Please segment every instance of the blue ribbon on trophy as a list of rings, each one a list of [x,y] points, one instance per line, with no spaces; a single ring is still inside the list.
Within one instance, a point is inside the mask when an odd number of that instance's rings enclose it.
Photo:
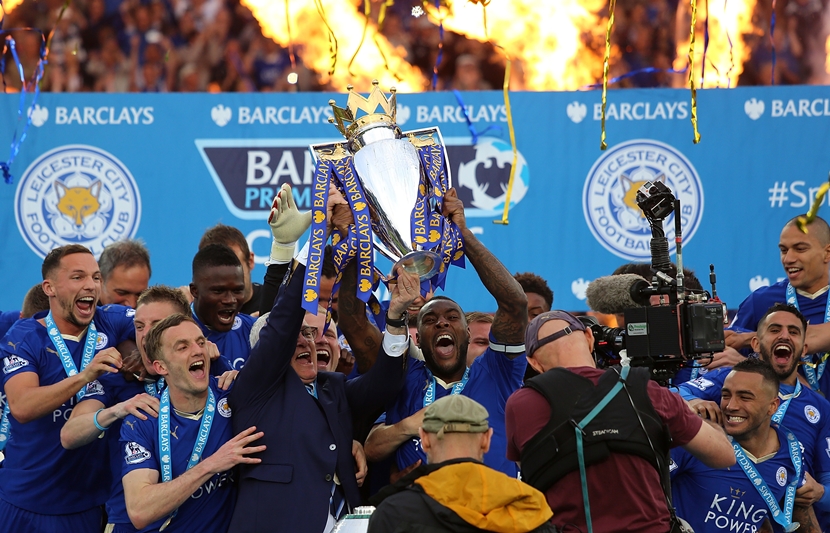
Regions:
[[[351,260],[358,260],[358,298],[375,308],[372,293],[379,280],[387,282],[398,264],[421,277],[421,293],[425,294],[436,286],[443,286],[449,264],[463,265],[463,241],[458,227],[447,220],[442,213],[443,197],[451,185],[442,138],[436,127],[402,133],[395,121],[396,95],[393,87],[390,99],[378,88],[378,81],[374,81],[368,98],[354,92],[351,85],[346,108],[339,108],[332,99],[333,118],[329,119],[345,137],[346,141],[313,145],[311,149],[317,161],[315,176],[315,190],[322,185],[323,176],[327,177],[347,199],[355,221],[347,239],[335,237],[334,260],[336,273],[334,292],[338,291],[342,272]],[[375,249],[395,263],[390,276],[375,275],[374,258]],[[313,285],[315,272],[307,268],[307,281]],[[321,217],[313,211],[312,233]],[[321,221],[319,227],[324,228],[325,221]]]

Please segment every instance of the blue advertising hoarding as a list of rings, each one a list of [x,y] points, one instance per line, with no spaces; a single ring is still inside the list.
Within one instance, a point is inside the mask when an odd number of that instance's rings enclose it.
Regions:
[[[511,94],[519,159],[508,226],[493,224],[501,215],[512,158],[501,92],[463,93],[463,100],[473,128],[482,133],[475,146],[463,112],[453,93],[398,94],[398,121],[403,131],[439,126],[447,148],[453,181],[467,207],[467,224],[512,272],[532,271],[546,278],[554,291],[556,308],[583,310],[586,283],[629,261],[648,261],[650,232],[633,199],[643,181],[662,180],[681,199],[684,263],[706,281],[709,263],[717,265],[719,295],[733,308],[752,290],[783,277],[776,244],[783,223],[809,208],[812,196],[830,171],[830,87],[761,87],[698,91],[700,144],[693,145],[688,90],[611,90],[607,115],[608,150],[600,151],[600,92]],[[300,208],[308,208],[313,164],[308,145],[339,140],[339,133],[328,121],[331,97],[343,106],[346,96],[320,93],[220,94],[41,94],[26,139],[12,167],[14,185],[0,185],[0,271],[6,287],[0,294],[0,310],[18,309],[27,288],[39,281],[42,256],[58,243],[79,242],[98,252],[108,243],[123,237],[143,238],[152,253],[153,283],[188,284],[191,260],[203,230],[219,222],[236,226],[247,236],[260,264],[252,274],[255,281],[265,273],[261,263],[269,249],[268,208],[281,183],[292,183]],[[495,305],[470,267],[451,269],[446,291],[468,310],[494,311]],[[0,100],[0,159],[7,158],[18,110],[18,95],[1,95]],[[665,227],[672,244],[674,223],[670,216]]]

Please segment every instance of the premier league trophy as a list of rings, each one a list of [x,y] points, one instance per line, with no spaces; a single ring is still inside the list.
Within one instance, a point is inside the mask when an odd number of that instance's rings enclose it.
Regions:
[[[375,79],[368,99],[347,86],[349,93],[346,108],[339,107],[330,99],[334,117],[329,119],[345,138],[344,142],[311,145],[316,162],[312,196],[312,223],[308,265],[304,290],[304,307],[315,312],[319,293],[317,286],[322,262],[329,184],[333,183],[350,205],[355,224],[346,238],[333,237],[335,269],[338,273],[333,292],[339,287],[340,274],[351,259],[358,261],[358,298],[367,302],[375,285],[373,247],[395,263],[391,275],[399,265],[420,276],[423,286],[443,287],[448,267],[452,264],[463,265],[463,242],[458,227],[442,215],[443,197],[451,186],[443,140],[437,127],[402,133],[396,122],[396,96],[394,87],[388,100]]]

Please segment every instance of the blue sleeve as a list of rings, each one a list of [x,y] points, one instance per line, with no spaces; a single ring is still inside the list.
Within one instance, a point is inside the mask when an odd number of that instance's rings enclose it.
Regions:
[[[812,505],[815,509],[826,513],[830,511],[830,472],[823,472],[818,475],[817,481],[826,488],[825,489],[823,497]]]
[[[830,475],[830,417],[822,416],[821,425],[815,445],[817,449],[813,450],[813,458],[812,473],[819,475]],[[830,414],[830,409],[827,402],[821,402],[821,412]]]
[[[507,353],[494,349],[492,345],[503,346],[496,341],[491,333],[489,338],[491,345],[482,355],[475,360],[473,364],[482,364],[493,378],[493,382],[497,384],[499,394],[503,404],[511,394],[521,387],[527,365],[527,359],[524,353],[512,358]],[[508,350],[514,346],[508,345],[504,347]]]
[[[711,371],[696,379],[682,384],[678,386],[678,392],[683,399],[688,401],[694,399],[698,399],[719,402],[725,374],[729,372],[732,368],[721,368]]]
[[[4,343],[0,350],[0,357],[2,357],[3,373],[3,384],[16,375],[25,372],[31,372],[38,373],[39,369],[39,354],[34,351],[29,344],[28,340],[23,337],[23,335],[12,337],[10,334],[3,339]],[[31,331],[27,331],[28,335],[32,337],[36,340],[36,334]],[[15,331],[20,331],[17,327]],[[14,342],[15,338],[19,341]]]
[[[670,450],[670,459],[669,470],[672,481],[676,477],[674,476],[683,474],[688,465],[689,457],[689,453],[685,451],[682,447],[675,447]]]
[[[158,460],[155,456],[155,446],[156,436],[154,431],[155,425],[151,420],[142,421],[130,414],[125,418],[121,427],[120,450],[122,461],[122,477],[132,471],[142,469],[152,469],[160,472],[160,466]]]
[[[134,320],[135,310],[126,306],[114,304],[109,304],[99,309],[99,311],[104,311],[107,323],[111,333],[116,337],[110,346],[116,346],[126,340],[135,340],[135,331]]]

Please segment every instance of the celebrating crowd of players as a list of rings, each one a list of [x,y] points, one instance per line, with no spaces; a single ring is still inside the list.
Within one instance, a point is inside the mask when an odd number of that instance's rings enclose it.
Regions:
[[[444,215],[462,231],[467,259],[496,303],[496,312],[464,314],[455,300],[423,291],[417,277],[399,268],[390,287],[391,300],[373,311],[355,295],[356,268],[349,265],[339,279],[328,261],[320,277],[321,309],[315,316],[300,307],[308,248],[298,242],[309,226],[309,214],[299,212],[286,185],[278,196],[268,220],[274,239],[263,284],[252,283],[253,256],[241,232],[223,224],[207,230],[192,261],[192,282],[186,287],[149,286],[151,257],[138,241],[121,241],[106,248],[98,261],[80,244],[55,248],[42,263],[42,283],[29,290],[22,311],[0,315],[5,410],[0,428],[0,521],[9,532],[262,531],[329,533],[340,518],[370,499],[381,504],[369,531],[568,531],[679,531],[677,515],[699,531],[830,531],[830,404],[824,397],[830,388],[824,351],[830,348],[828,285],[830,227],[818,218],[802,232],[793,220],[783,228],[779,245],[787,279],[749,295],[726,334],[728,348],[673,391],[660,387],[639,369],[596,370],[591,330],[570,314],[552,310],[553,294],[542,279],[529,273],[513,276],[466,227],[464,207],[451,189],[444,198]],[[346,233],[351,219],[347,203],[332,194],[328,231]],[[437,400],[459,394],[476,402],[434,406]],[[486,471],[455,467],[469,461]],[[527,363],[541,375],[531,379]],[[473,477],[460,482],[456,470]],[[330,322],[324,304],[332,300]]]

